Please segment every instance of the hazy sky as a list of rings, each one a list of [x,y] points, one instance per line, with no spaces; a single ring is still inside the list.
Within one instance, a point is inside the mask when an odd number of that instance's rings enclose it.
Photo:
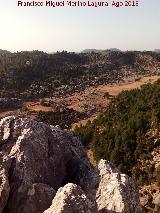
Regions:
[[[6,49],[11,51],[30,50],[41,50],[49,52],[53,52],[58,50],[79,51],[89,48],[105,49],[115,47],[124,50],[153,50],[160,47],[160,0],[139,0],[140,4],[139,8],[125,8],[121,9],[117,8],[58,8],[23,8],[17,7],[17,0],[0,0],[0,49]]]

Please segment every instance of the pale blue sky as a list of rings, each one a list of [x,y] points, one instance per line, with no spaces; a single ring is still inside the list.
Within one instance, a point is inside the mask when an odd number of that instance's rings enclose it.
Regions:
[[[124,50],[153,50],[160,47],[160,0],[139,0],[141,5],[137,8],[125,8],[121,9],[117,8],[65,8],[17,8],[17,0],[0,0],[0,49],[6,49],[11,51],[30,50],[41,50],[49,52],[53,52],[59,50],[76,51],[80,51],[87,48],[105,49],[114,47]]]

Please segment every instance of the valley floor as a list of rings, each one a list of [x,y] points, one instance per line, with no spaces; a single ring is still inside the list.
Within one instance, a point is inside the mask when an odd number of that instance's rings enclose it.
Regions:
[[[92,121],[97,118],[98,115],[106,110],[107,105],[109,104],[111,100],[121,92],[126,90],[130,90],[136,88],[138,88],[144,84],[150,83],[154,82],[160,78],[160,76],[154,75],[156,76],[142,77],[138,80],[133,82],[128,82],[116,84],[105,84],[98,86],[93,87],[93,86],[86,89],[82,91],[74,93],[71,95],[67,95],[63,97],[64,98],[58,96],[58,93],[54,94],[49,98],[37,99],[29,101],[23,103],[23,109],[1,111],[0,114],[0,118],[10,115],[15,114],[22,114],[22,115],[26,114],[34,118],[38,112],[42,111],[43,112],[55,112],[57,109],[62,111],[65,109],[72,109],[81,113],[83,113],[86,115],[81,119],[76,119],[79,121],[72,123],[71,128],[72,129],[73,129],[77,126],[86,124],[89,119],[92,123]]]

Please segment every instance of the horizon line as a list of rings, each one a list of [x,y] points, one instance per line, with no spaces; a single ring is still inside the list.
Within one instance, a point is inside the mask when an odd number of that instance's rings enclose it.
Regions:
[[[49,54],[54,54],[58,52],[62,52],[75,53],[83,53],[85,51],[92,52],[96,51],[100,52],[107,51],[119,52],[117,51],[124,52],[153,52],[160,51],[159,47],[153,50],[154,49],[150,50],[152,49],[145,50],[147,49],[142,50],[138,49],[132,50],[134,49],[128,49],[124,50],[117,48],[97,49],[99,48],[88,48],[77,51],[73,51],[65,49],[61,50],[50,51],[37,49],[27,50],[15,50],[1,49],[0,47],[0,51],[5,51],[13,53],[28,52],[35,52],[33,51],[43,52]]]

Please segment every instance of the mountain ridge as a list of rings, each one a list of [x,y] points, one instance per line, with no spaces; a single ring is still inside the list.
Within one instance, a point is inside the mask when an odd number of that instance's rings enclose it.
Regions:
[[[122,52],[107,51],[98,53],[67,53],[66,51],[49,54],[37,51],[28,52],[23,52],[0,54],[0,76],[1,80],[0,91],[0,97],[9,97],[36,98],[40,97],[51,96],[54,91],[56,91],[56,88],[63,85],[68,86],[70,91],[72,92],[76,91],[77,86],[79,90],[91,85],[99,85],[105,83],[114,83],[122,81],[128,78],[135,78],[139,76],[147,76],[157,74],[160,72],[160,54],[151,52],[136,52],[132,51]]]

